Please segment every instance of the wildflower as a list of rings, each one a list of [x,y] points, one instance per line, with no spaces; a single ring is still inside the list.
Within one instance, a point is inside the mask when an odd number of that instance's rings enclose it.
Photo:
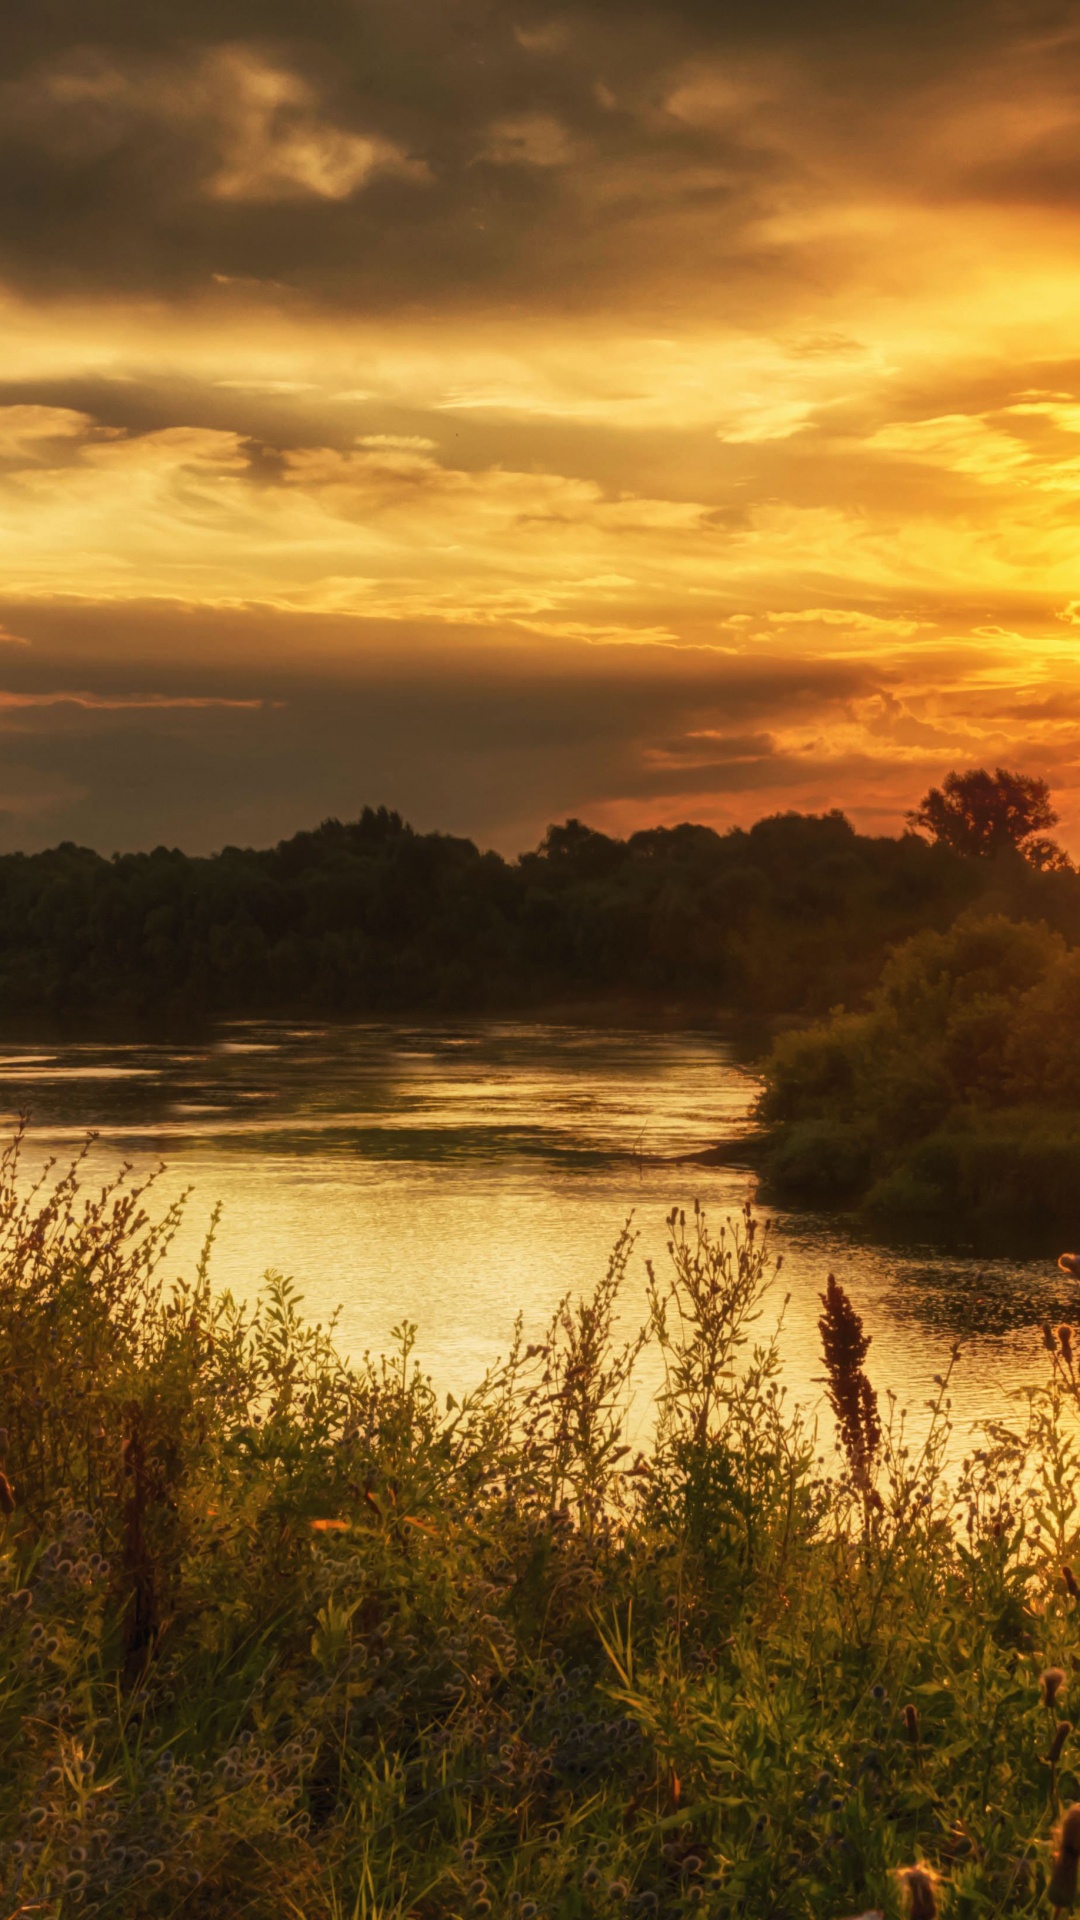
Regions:
[[[854,1483],[865,1501],[871,1498],[873,1468],[882,1438],[877,1396],[862,1368],[871,1340],[863,1331],[862,1321],[834,1276],[830,1274],[821,1301],[825,1310],[818,1322],[823,1342],[828,1397]]]
[[[598,1868],[595,1864],[591,1864],[585,1868],[582,1878],[583,1885],[589,1888],[594,1887],[599,1884],[601,1876]]]
[[[460,1856],[463,1862],[468,1863],[475,1859],[478,1851],[478,1842],[472,1838],[468,1838],[461,1842],[459,1850]]]
[[[1072,1568],[1066,1564],[1061,1569],[1063,1582],[1069,1595],[1075,1600],[1080,1599],[1080,1588]]]
[[[1057,1262],[1058,1268],[1072,1277],[1080,1277],[1080,1255],[1073,1253],[1062,1253]]]
[[[1048,1710],[1052,1708],[1060,1690],[1065,1683],[1066,1677],[1064,1671],[1056,1666],[1044,1670],[1039,1679],[1040,1689],[1044,1703]]]
[[[610,1898],[622,1901],[627,1898],[629,1890],[626,1882],[621,1879],[615,1879],[609,1883],[607,1891]]]
[[[906,1736],[913,1743],[918,1743],[919,1737],[919,1723],[917,1709],[913,1703],[907,1703],[903,1709],[903,1714]]]
[[[1058,1337],[1062,1353],[1066,1363],[1071,1369],[1072,1365],[1072,1329],[1066,1324],[1061,1324],[1058,1329]]]
[[[1048,1760],[1051,1766],[1056,1766],[1060,1758],[1071,1729],[1071,1725],[1067,1720],[1058,1721],[1048,1755]]]
[[[66,1891],[72,1893],[79,1891],[86,1885],[88,1876],[85,1871],[79,1869],[68,1872],[65,1877],[63,1884]]]
[[[519,1910],[520,1920],[536,1920],[536,1916],[538,1912],[538,1907],[536,1902],[530,1900],[523,1902]]]
[[[700,1873],[702,1866],[702,1861],[698,1856],[691,1854],[686,1857],[682,1863],[682,1872],[689,1875]]]
[[[911,1867],[900,1869],[897,1875],[903,1892],[908,1920],[937,1920],[938,1912],[937,1896],[938,1876],[926,1864],[919,1864]]]
[[[1056,1355],[1056,1347],[1052,1329],[1048,1323],[1042,1323],[1041,1330],[1044,1347],[1051,1355]]]

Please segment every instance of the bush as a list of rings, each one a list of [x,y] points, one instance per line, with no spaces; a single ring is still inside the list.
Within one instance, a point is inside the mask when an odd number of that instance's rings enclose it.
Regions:
[[[826,1024],[782,1036],[767,1063],[760,1113],[770,1132],[763,1160],[770,1188],[781,1198],[864,1198],[871,1211],[896,1215],[950,1212],[1013,1225],[1069,1219],[1077,1163],[1072,1143],[1080,1130],[1080,960],[1048,929],[993,917],[960,920],[946,933],[921,932],[891,955],[865,1015],[836,1015]]]
[[[1051,1226],[1064,1231],[1075,1229],[1080,1191],[1080,1134],[1073,1116],[1028,1109],[1010,1109],[995,1113],[957,1112],[947,1125],[917,1143],[894,1170],[873,1185],[866,1196],[867,1208],[882,1215],[948,1214],[957,1210],[985,1227],[1009,1226],[1040,1233]]]
[[[837,1120],[821,1119],[795,1122],[775,1131],[761,1166],[766,1189],[812,1204],[831,1205],[849,1200],[864,1190],[872,1164],[872,1145],[864,1128]]]

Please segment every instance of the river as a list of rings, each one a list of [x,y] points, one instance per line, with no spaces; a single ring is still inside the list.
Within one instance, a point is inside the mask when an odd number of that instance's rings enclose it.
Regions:
[[[622,1311],[627,1326],[643,1313],[644,1257],[664,1263],[667,1211],[698,1199],[717,1226],[755,1194],[748,1166],[674,1164],[678,1158],[748,1130],[757,1083],[714,1033],[622,1031],[498,1022],[330,1026],[232,1025],[207,1045],[10,1045],[0,1059],[0,1103],[10,1118],[29,1114],[28,1169],[69,1154],[92,1128],[94,1177],[129,1159],[140,1172],[165,1161],[161,1197],[193,1190],[170,1268],[191,1269],[212,1205],[223,1205],[211,1271],[217,1284],[249,1297],[268,1268],[292,1275],[313,1318],[339,1311],[338,1342],[353,1355],[389,1346],[392,1327],[406,1318],[419,1324],[418,1355],[441,1389],[460,1391],[506,1348],[517,1311],[536,1337],[562,1292],[591,1285],[629,1215],[639,1235]],[[1013,1390],[1041,1374],[1038,1320],[1068,1307],[1070,1292],[1050,1259],[977,1258],[962,1247],[872,1244],[838,1217],[784,1212],[774,1218],[769,1244],[784,1259],[768,1311],[785,1308],[782,1342],[787,1389],[807,1406],[820,1405],[819,1293],[830,1269],[845,1283],[873,1338],[867,1369],[883,1394],[890,1389],[918,1417],[957,1337],[964,1347],[953,1396],[958,1431],[1008,1410]],[[641,1429],[649,1367],[630,1422]]]

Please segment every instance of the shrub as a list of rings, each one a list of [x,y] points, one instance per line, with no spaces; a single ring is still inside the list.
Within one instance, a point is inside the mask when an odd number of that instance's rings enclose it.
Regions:
[[[873,1159],[872,1143],[865,1126],[836,1119],[821,1118],[795,1122],[775,1132],[761,1166],[766,1188],[809,1203],[828,1206],[848,1201],[864,1190]]]
[[[960,920],[946,933],[920,933],[891,955],[866,1015],[835,1015],[829,1023],[781,1038],[767,1064],[760,1113],[770,1132],[763,1162],[770,1188],[778,1195],[826,1201],[864,1196],[872,1211],[902,1214],[952,1209],[1019,1223],[1045,1212],[1059,1220],[1073,1163],[1068,1137],[1079,1127],[1046,1120],[1047,1109],[1080,1110],[1080,967],[1058,936],[1044,928],[993,917]]]

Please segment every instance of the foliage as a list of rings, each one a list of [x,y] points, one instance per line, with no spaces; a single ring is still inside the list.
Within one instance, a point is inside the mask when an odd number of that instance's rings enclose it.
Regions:
[[[607,1920],[619,1913],[824,1920],[870,1909],[897,1916],[903,1887],[928,1889],[953,1920],[1044,1911],[1057,1808],[1080,1793],[1071,1664],[1079,1590],[1070,1563],[1080,1537],[1074,1334],[1047,1329],[1049,1382],[982,1438],[949,1484],[949,1374],[938,1383],[918,1441],[894,1408],[879,1421],[857,1314],[835,1283],[825,1304],[828,1373],[842,1416],[836,1471],[782,1388],[767,1239],[749,1216],[716,1233],[701,1214],[672,1214],[668,1271],[648,1277],[644,1324],[664,1363],[655,1445],[631,1461],[619,1434],[645,1332],[627,1335],[630,1240],[623,1238],[595,1294],[562,1303],[543,1341],[514,1338],[508,1358],[461,1403],[442,1402],[417,1366],[408,1325],[388,1358],[347,1365],[280,1278],[252,1308],[212,1291],[206,1261],[188,1282],[163,1279],[176,1213],[159,1220],[126,1179],[88,1196],[79,1171],[28,1194],[13,1145],[0,1172],[0,1369],[6,1425],[0,1501],[0,1878],[7,1914],[165,1920],[178,1915],[348,1920]],[[1068,1893],[1075,1819],[1060,1845],[1050,1890]]]
[[[633,1005],[735,1010],[764,1019],[855,1004],[878,977],[887,948],[925,926],[942,928],[976,901],[1015,917],[1042,918],[1080,942],[1080,881],[1072,873],[1036,873],[1021,860],[972,862],[910,834],[899,839],[858,836],[842,815],[780,815],[721,835],[699,825],[651,829],[619,841],[572,820],[551,829],[538,849],[513,862],[445,833],[417,834],[387,809],[367,809],[353,823],[328,822],[265,851],[228,847],[210,859],[164,849],[106,859],[69,843],[41,854],[0,856],[0,1006],[8,1023],[21,1017],[39,1037],[43,1018],[80,1029],[89,1021],[189,1023],[229,1015],[514,1009],[620,999]]]
[[[1080,958],[1043,925],[962,915],[947,933],[920,933],[892,953],[865,1013],[842,1016],[778,1039],[767,1067],[762,1113],[771,1130],[766,1173],[777,1191],[830,1202],[868,1193],[871,1205],[884,1212],[969,1211],[1005,1220],[1061,1220],[1073,1210],[1080,1165]]]
[[[906,816],[911,828],[928,832],[934,840],[965,856],[984,857],[1016,849],[1035,867],[1042,870],[1069,869],[1072,863],[1058,846],[1039,832],[1057,822],[1046,781],[997,768],[993,774],[982,768],[946,774],[942,788],[932,788],[917,807]]]

